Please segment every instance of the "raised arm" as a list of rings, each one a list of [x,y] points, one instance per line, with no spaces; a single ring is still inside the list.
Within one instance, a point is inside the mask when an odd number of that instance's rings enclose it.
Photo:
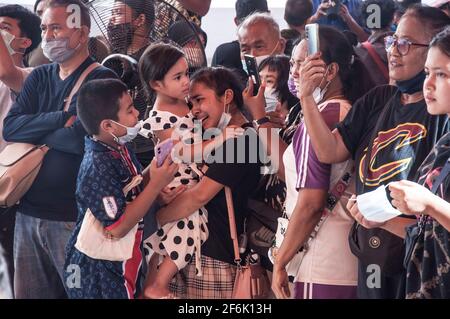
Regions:
[[[318,158],[321,162],[330,164],[342,162],[350,158],[350,153],[343,142],[342,138],[337,130],[331,131],[323,118],[313,97],[313,93],[316,87],[318,87],[325,73],[325,64],[320,58],[320,52],[307,57],[300,67],[300,73],[299,83],[301,83],[299,90],[299,97],[303,112],[305,125],[311,138],[311,141]]]
[[[24,70],[21,68],[15,65],[13,60],[5,44],[3,37],[0,36],[0,79],[4,84],[15,92],[20,92],[25,81]]]

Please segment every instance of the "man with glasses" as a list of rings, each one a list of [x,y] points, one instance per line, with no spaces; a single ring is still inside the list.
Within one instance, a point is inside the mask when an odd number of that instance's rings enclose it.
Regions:
[[[74,96],[67,111],[64,110],[64,104],[75,84],[83,72],[95,62],[88,53],[88,43],[90,27],[90,18],[88,10],[79,0],[50,0],[44,12],[41,23],[43,52],[53,63],[36,68],[28,77],[19,96],[4,121],[4,137],[6,141],[36,144],[46,144],[49,148],[37,177],[29,190],[21,200],[16,215],[16,225],[14,235],[14,292],[16,298],[47,298],[66,298],[64,278],[65,247],[75,225],[77,214],[75,195],[76,178],[83,155],[85,131],[76,115],[76,105],[77,95]],[[117,77],[110,69],[100,66],[89,73],[85,81],[95,79]],[[79,15],[73,15],[74,11],[68,10],[69,6],[79,8]]]

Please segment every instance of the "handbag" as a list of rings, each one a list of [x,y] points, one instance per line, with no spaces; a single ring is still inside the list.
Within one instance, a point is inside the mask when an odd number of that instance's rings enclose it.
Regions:
[[[49,149],[46,145],[36,145],[25,143],[9,143],[0,154],[0,207],[10,207],[16,204],[25,194],[30,188],[39,172],[45,156]],[[97,63],[93,63],[83,71],[71,91],[69,97],[65,99],[64,111],[67,111],[74,95],[76,94],[84,80],[89,74],[92,71],[100,65]]]
[[[385,275],[390,276],[397,274],[403,270],[403,262],[405,251],[404,240],[401,238],[381,228],[366,229],[355,222],[350,230],[349,237],[349,244],[351,252],[357,257],[362,264],[366,266],[371,264],[375,264],[379,266],[381,270]],[[365,187],[367,176],[369,172],[369,163],[371,158],[372,148],[379,129],[384,120],[391,103],[395,95],[387,101],[378,119],[369,142],[364,169],[363,191]]]
[[[237,233],[235,219],[234,208],[231,190],[229,187],[225,186],[225,193],[230,229],[230,233],[233,243],[233,247],[235,259],[235,263],[237,264],[237,269],[233,288],[232,297],[234,299],[263,299],[267,298],[270,292],[270,283],[265,269],[260,265],[259,261],[255,260],[251,256],[247,256],[244,265],[240,265],[242,261],[239,252],[238,238]]]
[[[419,238],[423,233],[429,216],[421,214],[418,224],[413,224],[406,227],[405,246],[405,256],[403,261],[403,265],[406,269],[408,264],[411,259],[414,248]],[[439,187],[444,181],[446,177],[450,174],[450,159],[448,159],[437,178],[435,180],[432,187],[431,192],[436,195]]]
[[[87,209],[83,219],[81,227],[76,241],[75,248],[87,256],[97,260],[120,261],[125,261],[131,258],[132,256],[138,224],[136,224],[123,238],[111,238],[111,236],[107,234],[102,224],[92,213],[90,209]]]
[[[319,230],[342,196],[349,184],[354,172],[354,165],[352,163],[350,168],[346,169],[345,172],[340,179],[334,186],[328,194],[326,206],[319,221],[305,243],[286,266],[286,271],[289,276],[296,276],[300,268],[303,259],[309,248],[311,241],[316,237]],[[278,250],[281,246],[284,239],[288,227],[289,221],[287,217],[286,211],[284,211],[283,216],[278,218],[278,224],[277,231],[275,235],[275,240],[272,247],[269,250],[268,256],[272,263],[275,261]]]

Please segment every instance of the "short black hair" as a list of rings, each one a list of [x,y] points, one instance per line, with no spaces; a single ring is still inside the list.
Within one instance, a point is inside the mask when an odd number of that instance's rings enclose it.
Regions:
[[[372,29],[384,29],[388,27],[392,23],[395,13],[397,9],[396,3],[392,0],[367,0],[362,3],[361,9],[361,16],[364,22],[363,23],[367,28]],[[368,28],[367,23],[368,19],[372,12],[367,10],[369,6],[372,6],[375,5],[380,9],[380,26],[375,28]]]
[[[120,100],[124,94],[127,94],[127,86],[121,81],[117,79],[99,79],[95,80],[92,80],[86,83],[81,87],[77,100],[77,114],[83,126],[89,135],[95,135],[99,133],[100,124],[104,119],[110,119],[118,122],[118,114],[120,106]]]
[[[130,7],[133,11],[133,18],[136,19],[139,15],[143,14],[146,18],[146,23],[147,27],[151,29],[154,23],[155,19],[155,5],[153,0],[115,0],[115,2],[121,2],[125,4]]]
[[[240,24],[246,17],[255,12],[269,12],[267,1],[268,0],[237,0],[235,4],[236,16],[236,17]]]
[[[288,100],[291,94],[289,90],[288,83],[290,67],[290,58],[285,55],[273,55],[275,56],[270,56],[263,60],[259,66],[257,71],[261,72],[264,68],[268,67],[268,70],[272,72],[277,72],[277,80],[275,86],[275,91],[281,103],[283,103]]]
[[[46,8],[62,7],[66,7],[66,8],[70,5],[77,5],[80,9],[80,21],[82,26],[87,26],[90,30],[91,24],[89,9],[86,6],[83,1],[77,0],[50,0],[46,2],[47,4]]]
[[[307,21],[313,14],[313,4],[311,0],[287,0],[285,7],[284,16],[284,20],[290,25],[298,27],[304,25]]]
[[[15,4],[11,5],[0,6],[0,17],[8,17],[13,19],[18,20],[18,27],[20,28],[22,37],[30,38],[32,45],[25,50],[25,54],[26,54],[32,51],[40,44],[41,40],[40,18],[35,14],[29,10],[19,5]]]

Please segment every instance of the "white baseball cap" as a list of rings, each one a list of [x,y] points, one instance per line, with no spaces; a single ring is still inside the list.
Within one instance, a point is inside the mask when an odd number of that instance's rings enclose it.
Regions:
[[[420,2],[424,5],[426,5],[432,7],[439,7],[449,2],[450,2],[450,0],[423,0]]]

